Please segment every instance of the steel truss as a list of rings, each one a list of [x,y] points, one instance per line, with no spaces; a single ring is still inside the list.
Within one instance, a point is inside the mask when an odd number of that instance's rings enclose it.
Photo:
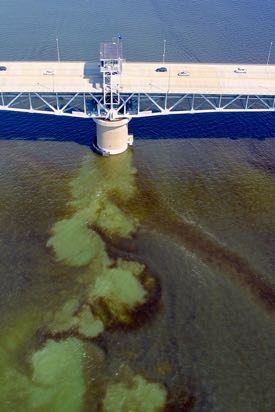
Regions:
[[[129,117],[130,118],[162,115],[220,112],[245,112],[268,111],[275,111],[275,95],[228,95],[206,94],[180,94],[158,93],[134,93],[130,94],[121,92],[116,102],[115,108],[111,107],[102,93],[63,93],[47,92],[43,93],[31,92],[11,93],[5,92],[1,92],[0,97],[0,110],[47,114],[87,118],[104,118],[108,119]]]

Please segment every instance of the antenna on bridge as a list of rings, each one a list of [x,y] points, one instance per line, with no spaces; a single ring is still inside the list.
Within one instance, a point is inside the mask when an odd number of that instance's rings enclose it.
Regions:
[[[58,37],[56,37],[56,42],[57,52],[58,62],[60,62],[60,57],[59,42]]]

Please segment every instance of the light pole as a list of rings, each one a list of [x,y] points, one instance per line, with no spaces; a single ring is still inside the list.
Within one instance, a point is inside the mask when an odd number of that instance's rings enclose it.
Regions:
[[[272,47],[273,45],[273,41],[271,41],[269,49],[268,58],[267,56],[267,61],[266,65],[270,64],[269,63],[270,58],[271,54]]]
[[[166,40],[164,40],[163,43],[163,65],[165,63],[165,59],[166,49]]]
[[[60,55],[59,46],[59,42],[58,37],[56,37],[56,41],[57,51],[58,62],[60,62]]]

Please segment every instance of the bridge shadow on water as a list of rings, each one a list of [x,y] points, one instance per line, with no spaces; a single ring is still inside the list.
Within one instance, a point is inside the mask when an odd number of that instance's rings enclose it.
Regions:
[[[236,139],[245,138],[262,139],[275,137],[275,113],[265,113],[218,113],[187,115],[160,116],[154,117],[135,119],[129,123],[129,132],[134,134],[135,139],[157,139],[202,138],[225,138]],[[93,138],[95,137],[96,131],[95,123],[91,120],[75,118],[11,112],[0,112],[0,140],[37,140],[66,141],[75,142],[82,145],[90,146]]]

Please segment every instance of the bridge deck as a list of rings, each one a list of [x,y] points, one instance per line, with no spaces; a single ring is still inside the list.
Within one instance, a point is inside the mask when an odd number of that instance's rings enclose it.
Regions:
[[[167,93],[183,94],[187,93],[210,94],[275,95],[275,65],[246,65],[232,64],[166,63],[168,71],[163,73],[154,71],[157,67],[164,66],[160,63],[130,62],[124,62],[120,82],[120,91],[127,93]],[[7,66],[7,71],[0,71],[0,92],[61,92],[66,93],[87,92],[94,93],[102,92],[102,76],[97,63],[83,62],[0,62],[0,66]],[[235,73],[234,70],[238,67],[246,68],[247,73]],[[178,73],[183,70],[190,72],[189,76],[179,77]],[[118,76],[113,76],[113,81],[117,82]],[[47,70],[55,74],[46,74]]]

